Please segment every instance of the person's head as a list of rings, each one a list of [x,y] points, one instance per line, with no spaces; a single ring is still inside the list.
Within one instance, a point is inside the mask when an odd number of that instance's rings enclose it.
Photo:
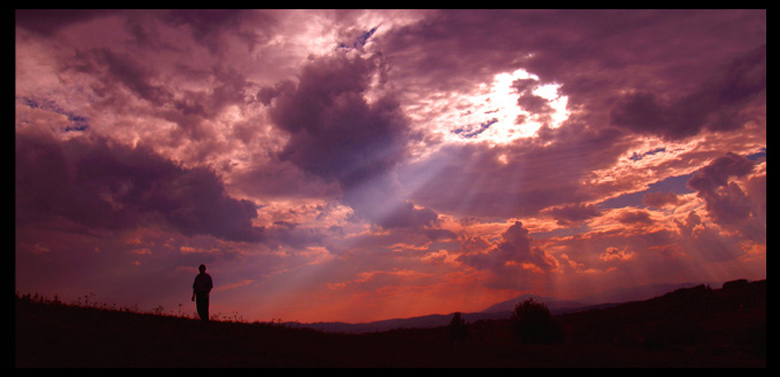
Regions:
[[[203,264],[202,263],[199,267],[199,269],[200,273],[204,273],[206,270],[206,266]]]

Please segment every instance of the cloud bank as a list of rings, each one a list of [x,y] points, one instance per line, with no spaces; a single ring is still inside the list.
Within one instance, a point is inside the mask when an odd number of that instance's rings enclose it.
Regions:
[[[353,322],[457,311],[476,311],[526,292],[571,299],[609,289],[652,283],[763,278],[766,272],[766,10],[308,10],[17,10],[15,33],[15,148],[16,290],[75,297],[92,292],[105,301],[134,300],[126,305],[179,307],[199,263],[207,263],[219,290],[214,312],[240,312],[245,318]]]

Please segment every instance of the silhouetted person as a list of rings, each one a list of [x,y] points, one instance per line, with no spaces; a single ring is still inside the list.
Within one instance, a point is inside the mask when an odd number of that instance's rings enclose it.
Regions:
[[[210,275],[206,273],[206,266],[202,264],[199,267],[199,273],[195,278],[193,285],[193,291],[192,300],[196,302],[196,306],[198,314],[202,321],[209,321],[209,294],[213,286],[212,280]]]

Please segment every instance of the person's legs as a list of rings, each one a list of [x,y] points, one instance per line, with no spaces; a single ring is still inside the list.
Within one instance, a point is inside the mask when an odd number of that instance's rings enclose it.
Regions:
[[[208,294],[202,294],[198,293],[200,294],[196,294],[196,306],[198,314],[202,321],[209,321],[209,299]]]

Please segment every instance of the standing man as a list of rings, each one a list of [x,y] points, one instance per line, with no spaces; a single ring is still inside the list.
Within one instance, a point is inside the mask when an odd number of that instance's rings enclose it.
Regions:
[[[210,275],[206,273],[206,266],[202,264],[199,267],[199,273],[196,277],[193,284],[193,290],[192,301],[196,301],[196,306],[198,314],[202,321],[209,321],[209,294],[213,286],[212,280]]]

